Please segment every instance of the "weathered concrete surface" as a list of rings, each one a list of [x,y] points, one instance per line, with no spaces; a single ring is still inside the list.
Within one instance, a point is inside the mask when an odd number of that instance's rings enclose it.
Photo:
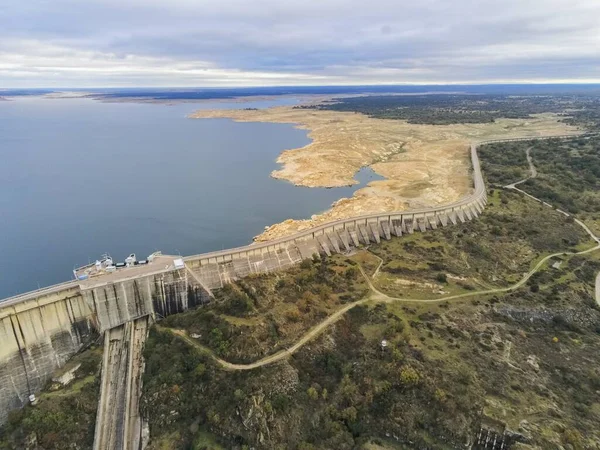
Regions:
[[[165,316],[183,311],[210,300],[210,290],[253,273],[263,273],[286,268],[318,253],[348,251],[350,247],[365,244],[395,235],[433,228],[439,223],[443,226],[477,217],[487,203],[486,192],[476,150],[478,144],[471,144],[474,189],[472,194],[455,203],[439,207],[394,213],[369,215],[331,222],[287,237],[263,243],[184,258],[187,268],[175,270],[167,267],[155,273],[142,273],[131,278],[122,279],[117,275],[107,281],[93,280],[83,283],[69,282],[13,297],[0,302],[0,424],[5,420],[9,410],[23,406],[29,394],[39,392],[54,370],[61,366],[99,331],[101,332],[148,315]]]
[[[429,229],[435,229],[438,223],[446,226],[449,218],[455,225],[458,217],[463,221],[472,219],[475,215],[472,211],[482,211],[487,202],[486,191],[477,154],[477,144],[472,144],[471,150],[474,190],[472,194],[455,203],[439,207],[393,213],[368,215],[355,218],[334,221],[291,236],[271,241],[223,251],[193,256],[184,258],[187,266],[194,274],[196,279],[209,290],[221,288],[225,284],[253,273],[266,273],[281,269],[317,254],[329,255],[349,250],[352,246],[356,247],[378,243],[383,239],[390,239],[392,233],[399,237],[405,232],[410,234],[417,230],[423,232]]]
[[[105,332],[100,401],[98,407],[94,445],[94,450],[138,450],[140,445],[142,425],[139,409],[139,400],[141,393],[141,386],[144,367],[143,360],[143,348],[147,335],[150,317],[146,316],[118,326]]]
[[[185,311],[200,304],[204,301],[200,286],[194,278],[188,276],[188,272],[185,268],[156,273],[111,283],[98,283],[81,290],[82,296],[96,315],[100,333],[135,319],[155,313],[161,317]]]
[[[40,297],[27,296],[24,301],[0,303],[0,425],[5,422],[9,411],[24,406],[28,401],[28,395],[39,393],[55,371],[61,367],[76,353],[106,330],[148,315],[166,316],[183,311],[209,301],[209,293],[194,278],[189,277],[186,268],[110,283],[97,283],[91,288],[88,282],[86,290],[75,284],[68,283],[63,290],[40,291]]]
[[[21,407],[27,403],[29,394],[38,393],[50,378],[53,372],[61,366],[96,335],[95,316],[75,287],[59,291],[4,308],[0,308],[0,425],[5,421],[10,410]]]

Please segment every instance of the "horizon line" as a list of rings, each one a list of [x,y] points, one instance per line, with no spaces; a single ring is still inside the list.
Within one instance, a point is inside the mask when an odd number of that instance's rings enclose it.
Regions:
[[[60,87],[42,86],[0,87],[0,92],[29,89],[34,90],[78,90],[101,89],[207,89],[216,90],[223,89],[292,88],[316,88],[323,87],[338,88],[383,87],[406,87],[471,86],[549,86],[553,85],[562,86],[572,85],[583,86],[600,86],[600,79],[598,80],[584,80],[586,81],[572,80],[532,81],[523,80],[516,81],[456,82],[442,82],[394,83],[367,83],[329,84],[306,84],[262,85],[210,86],[196,86],[190,85],[186,86],[150,85],[95,86],[83,87],[72,87],[64,86]]]

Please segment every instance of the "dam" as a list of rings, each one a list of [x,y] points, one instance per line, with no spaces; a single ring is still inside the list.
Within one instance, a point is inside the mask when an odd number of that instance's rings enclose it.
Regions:
[[[141,352],[150,321],[193,308],[211,301],[213,291],[232,281],[254,273],[266,273],[284,269],[314,256],[348,252],[354,248],[416,232],[421,232],[472,220],[481,214],[487,203],[487,194],[477,154],[477,145],[494,141],[471,144],[470,153],[472,164],[473,192],[458,202],[437,207],[361,216],[332,222],[276,240],[221,251],[183,257],[183,266],[175,262],[180,256],[159,255],[152,263],[59,284],[6,299],[0,303],[0,424],[6,421],[9,411],[26,405],[30,395],[40,392],[55,370],[63,366],[68,359],[87,345],[103,337],[105,345],[101,384],[102,388],[97,420],[95,448],[135,448],[140,439],[141,422],[137,408],[142,371]]]

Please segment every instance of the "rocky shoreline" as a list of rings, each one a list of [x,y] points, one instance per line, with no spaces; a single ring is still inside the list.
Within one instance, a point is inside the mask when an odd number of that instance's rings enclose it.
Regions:
[[[567,134],[577,130],[563,123],[554,114],[544,114],[528,119],[500,119],[493,123],[477,124],[431,125],[410,124],[401,120],[376,119],[357,113],[323,111],[287,106],[263,109],[201,110],[191,113],[190,118],[226,118],[241,122],[293,123],[296,128],[307,130],[311,143],[304,147],[284,150],[276,160],[282,167],[272,172],[270,176],[304,187],[332,188],[357,184],[354,176],[361,167],[368,166],[386,179],[371,181],[367,186],[356,191],[351,198],[342,198],[334,203],[330,209],[303,220],[287,220],[266,228],[265,232],[256,237],[257,241],[271,240],[330,221],[365,214],[404,210],[408,208],[433,206],[454,202],[472,190],[468,146],[471,141],[499,138]]]

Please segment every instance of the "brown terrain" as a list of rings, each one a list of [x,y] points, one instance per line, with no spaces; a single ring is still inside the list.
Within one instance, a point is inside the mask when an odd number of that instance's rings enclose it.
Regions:
[[[577,129],[560,122],[554,114],[542,114],[530,119],[502,119],[486,124],[418,125],[399,120],[376,119],[357,113],[309,110],[285,106],[258,110],[201,110],[191,114],[190,118],[228,118],[242,122],[293,123],[298,128],[308,130],[312,142],[305,147],[283,151],[277,161],[283,167],[271,173],[274,178],[286,180],[298,186],[313,187],[337,187],[358,184],[353,175],[362,167],[368,166],[387,179],[370,182],[366,187],[356,191],[352,198],[343,198],[334,203],[331,209],[304,220],[287,220],[267,228],[256,240],[261,241],[277,238],[333,220],[364,214],[392,211],[443,204],[455,201],[468,193],[472,187],[470,175],[469,142],[499,138],[558,135],[576,133]]]

